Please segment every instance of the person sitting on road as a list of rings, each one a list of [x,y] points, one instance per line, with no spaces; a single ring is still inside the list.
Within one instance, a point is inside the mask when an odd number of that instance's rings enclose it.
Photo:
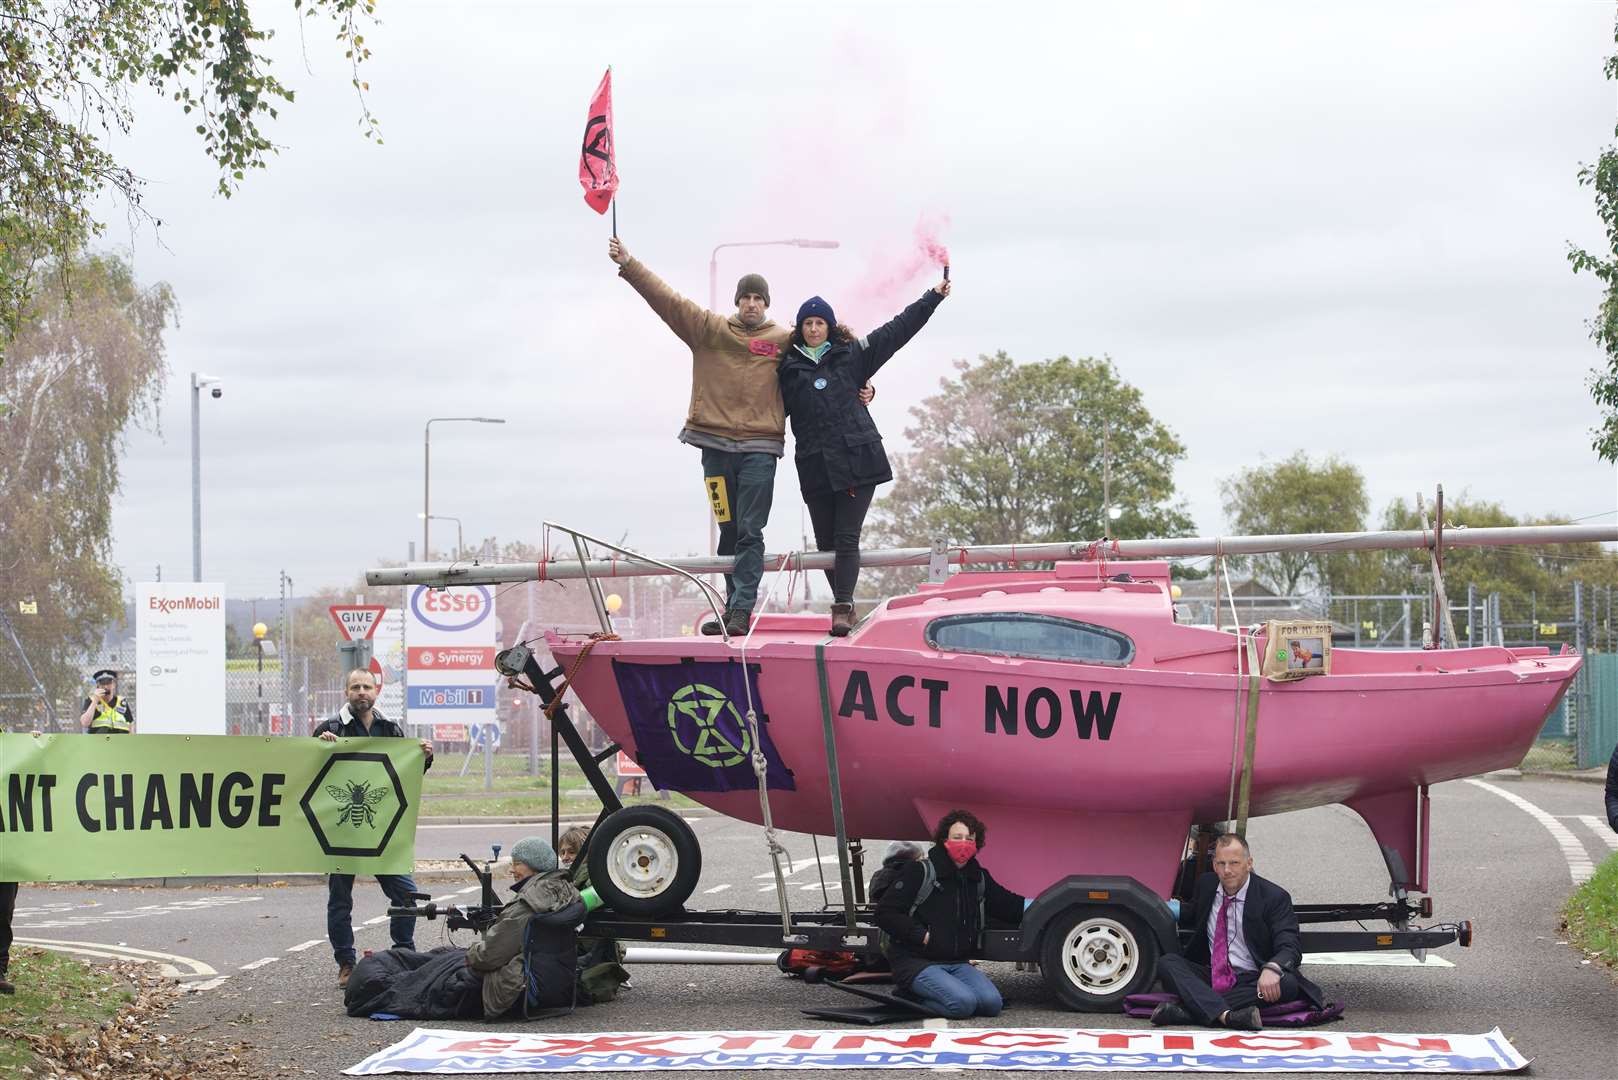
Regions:
[[[934,844],[927,856],[902,867],[876,908],[876,922],[886,936],[885,947],[899,989],[940,1014],[955,1019],[1000,1014],[1003,999],[991,980],[968,961],[981,950],[989,919],[1014,926],[1020,923],[1025,904],[1024,898],[998,884],[975,858],[987,839],[984,824],[967,810],[952,810],[941,819],[933,837]]]
[[[590,833],[590,826],[574,825],[561,832],[558,840],[557,857],[560,868],[568,872],[570,880],[581,890],[589,885],[588,869],[586,864],[578,861],[579,856]]]
[[[1150,1018],[1157,1026],[1195,1024],[1245,1030],[1261,1030],[1263,1023],[1257,1003],[1275,1004],[1304,998],[1318,1009],[1325,1004],[1320,989],[1297,971],[1301,958],[1299,923],[1288,891],[1252,872],[1252,854],[1243,836],[1229,832],[1215,840],[1213,870],[1198,879],[1193,902],[1181,904],[1180,928],[1194,934],[1183,955],[1165,955],[1160,959],[1157,974],[1165,989],[1177,995],[1180,1001],[1160,1004]]]
[[[867,894],[870,903],[877,904],[905,867],[925,856],[925,850],[920,843],[900,840],[889,844],[881,865],[871,878]]]
[[[585,913],[580,895],[558,864],[556,853],[542,837],[525,837],[510,850],[515,897],[503,906],[494,925],[466,951],[465,965],[482,975],[482,1000],[486,1019],[501,1017],[521,1003],[528,988],[525,979],[525,947],[531,918],[574,908],[581,923]],[[565,947],[555,952],[543,970],[535,970],[543,992],[553,993],[565,989],[563,997],[571,999],[577,960],[573,936],[565,935]],[[567,987],[545,986],[548,976],[550,981],[566,980]]]

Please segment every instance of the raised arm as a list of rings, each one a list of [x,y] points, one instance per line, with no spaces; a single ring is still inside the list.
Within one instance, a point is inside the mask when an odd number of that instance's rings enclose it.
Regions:
[[[723,319],[679,294],[629,253],[627,247],[615,236],[608,241],[608,257],[619,266],[619,273],[642,297],[652,309],[685,344],[695,347],[703,337],[717,329],[716,323],[723,324]]]
[[[951,286],[948,281],[943,281],[925,293],[886,324],[874,330],[863,340],[861,353],[862,381],[867,381],[928,322],[933,311],[950,292]]]

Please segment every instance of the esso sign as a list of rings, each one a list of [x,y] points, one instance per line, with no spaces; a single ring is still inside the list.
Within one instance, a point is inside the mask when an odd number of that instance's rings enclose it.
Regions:
[[[423,588],[416,592],[411,602],[415,616],[424,625],[445,632],[464,631],[477,625],[490,616],[493,608],[492,596],[485,586],[473,586],[446,590]]]

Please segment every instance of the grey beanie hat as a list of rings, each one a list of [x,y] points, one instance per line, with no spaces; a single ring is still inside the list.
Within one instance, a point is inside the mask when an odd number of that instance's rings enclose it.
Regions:
[[[766,305],[771,304],[768,284],[763,276],[755,273],[749,273],[740,278],[737,285],[733,303],[739,304],[741,297],[748,293],[755,293],[763,297]]]
[[[519,841],[512,847],[510,855],[512,861],[522,863],[539,873],[545,873],[557,869],[558,861],[555,852],[547,841],[539,837],[529,836]]]
[[[921,844],[913,841],[900,840],[891,842],[888,846],[883,859],[884,863],[895,860],[919,860],[925,853]]]

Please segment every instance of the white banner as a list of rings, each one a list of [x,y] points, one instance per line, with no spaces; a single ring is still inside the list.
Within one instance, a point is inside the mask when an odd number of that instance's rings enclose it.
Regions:
[[[136,584],[136,733],[226,735],[226,670],[224,586],[218,583],[142,582]]]
[[[497,629],[492,590],[482,585],[436,589],[420,586],[410,588],[405,608],[406,710],[411,724],[468,723],[497,723],[496,690],[498,676],[494,668]]]
[[[402,1072],[449,1074],[634,1071],[920,1069],[988,1069],[1029,1071],[1491,1073],[1519,1071],[1529,1064],[1496,1029],[1482,1035],[1394,1035],[1306,1029],[1241,1033],[1224,1031],[1102,1030],[989,1027],[980,1029],[924,1029],[664,1032],[561,1034],[416,1029],[410,1036],[345,1071],[349,1076]]]

